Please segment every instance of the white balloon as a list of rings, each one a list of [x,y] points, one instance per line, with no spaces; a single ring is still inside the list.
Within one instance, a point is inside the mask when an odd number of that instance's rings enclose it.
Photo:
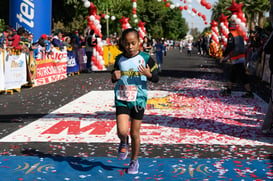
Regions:
[[[138,23],[138,19],[135,19],[134,22],[137,23]]]
[[[96,19],[97,20],[94,20],[95,27],[96,26],[98,26],[100,22],[98,22],[100,21]]]
[[[240,26],[241,20],[238,18],[235,20],[236,24],[239,24]]]
[[[158,0],[156,1],[161,2],[161,0]]]
[[[98,29],[102,30],[100,29],[102,28],[101,24],[99,24],[97,25]]]
[[[101,61],[102,59],[102,57],[101,56],[97,56],[98,61]]]
[[[137,15],[135,14],[133,14],[133,18],[137,18]]]
[[[105,17],[104,17],[106,20],[109,19],[110,16],[109,15],[105,15]]]
[[[97,46],[102,47],[103,45],[103,43],[101,42],[97,44],[99,45]]]
[[[135,2],[133,2],[133,8],[136,8],[137,7],[137,3]]]
[[[179,3],[176,3],[175,6],[178,7],[180,6]]]
[[[224,23],[222,22],[221,21],[220,26],[224,26]]]
[[[170,7],[172,9],[176,8],[175,7],[175,5],[171,4]]]
[[[82,0],[84,2],[89,0]]]
[[[89,17],[90,21],[94,21],[95,20],[95,16],[92,15]]]
[[[196,2],[200,4],[201,2],[201,0],[196,0]]]
[[[232,20],[236,20],[237,19],[237,15],[232,15],[231,18]]]
[[[117,18],[114,16],[112,16],[111,19],[113,21]]]
[[[85,1],[84,3],[84,7],[89,8],[91,4],[89,1]]]

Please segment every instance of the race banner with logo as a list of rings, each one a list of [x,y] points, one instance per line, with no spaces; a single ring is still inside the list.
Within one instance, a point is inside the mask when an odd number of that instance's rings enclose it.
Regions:
[[[0,90],[4,90],[4,80],[5,82],[4,75],[4,52],[1,51],[0,54]]]
[[[27,83],[26,64],[26,57],[25,53],[20,53],[19,55],[15,54],[11,54],[5,53],[5,59],[4,57],[5,63],[4,61],[5,66],[4,77],[4,89],[8,90],[9,89],[14,89],[21,88],[21,86]]]
[[[46,84],[60,80],[67,78],[67,51],[65,50],[61,51],[56,49],[57,48],[53,48],[51,52],[47,53],[39,52],[40,55],[36,59],[36,66],[37,64],[36,70],[36,74],[34,80],[34,86],[37,86]]]
[[[79,65],[76,54],[76,51],[67,51],[67,73],[79,72]]]

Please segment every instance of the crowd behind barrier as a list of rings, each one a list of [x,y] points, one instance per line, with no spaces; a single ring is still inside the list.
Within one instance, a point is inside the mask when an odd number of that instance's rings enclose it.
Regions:
[[[47,35],[43,34],[37,41],[33,42],[33,35],[24,30],[24,28],[20,28],[16,31],[7,26],[0,36],[0,90],[17,89],[26,84],[33,86],[41,85],[63,79],[72,74],[82,72],[88,72],[86,65],[87,63],[87,55],[86,50],[87,42],[86,40],[87,36],[79,35],[78,30],[73,33],[65,34],[62,31],[58,30],[52,35]],[[265,53],[263,49],[264,44],[267,40],[272,30],[257,28],[249,33],[249,39],[246,45],[246,67],[249,74],[254,75],[266,82],[270,83],[271,79],[270,64],[270,55]],[[120,52],[116,44],[118,40],[116,35],[112,36],[104,42],[103,51],[104,66],[107,67],[114,64],[115,58]],[[193,43],[197,47],[199,55],[208,56],[211,51],[209,37],[205,35]],[[179,47],[180,51],[187,46],[187,41],[182,39],[179,43],[173,40],[162,40],[166,52],[171,48]],[[153,38],[149,43],[151,46],[148,53],[152,55],[156,52],[156,42]],[[95,35],[91,37],[95,40],[96,36]]]
[[[85,72],[89,72],[87,69],[86,43],[85,36],[79,35],[77,31],[71,35],[63,36],[62,31],[56,31],[55,35],[49,36],[44,34],[35,42],[33,42],[33,36],[22,28],[20,28],[16,31],[9,27],[8,26],[0,36],[0,91],[19,89],[23,86],[37,86],[46,84],[67,78],[67,76],[73,75],[76,73]],[[114,63],[115,58],[120,52],[117,46],[111,42],[105,43],[103,47],[104,51],[104,66],[107,67]],[[93,56],[97,56],[91,54],[90,60]],[[93,39],[97,38],[93,35]]]
[[[270,64],[270,54],[265,53],[263,49],[265,43],[269,37],[272,31],[272,28],[270,27],[266,29],[261,29],[263,28],[256,27],[254,31],[250,31],[249,33],[248,40],[245,47],[246,49],[246,61],[245,65],[247,73],[250,75],[258,77],[259,79],[268,83],[271,83],[271,79]],[[223,52],[221,51],[215,50],[218,48],[214,45],[216,44],[211,43],[210,38],[208,35],[202,35],[198,40],[194,42],[195,47],[198,49],[198,54],[202,56],[204,56],[221,57]],[[212,56],[215,55],[217,56]]]

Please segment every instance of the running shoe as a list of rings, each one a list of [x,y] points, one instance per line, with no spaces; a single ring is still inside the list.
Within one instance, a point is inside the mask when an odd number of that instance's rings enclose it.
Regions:
[[[137,174],[138,172],[139,167],[139,163],[138,160],[131,160],[129,166],[128,170],[128,174]]]
[[[118,155],[119,159],[124,160],[127,158],[128,152],[129,137],[127,137],[127,143],[124,143],[120,142],[118,150]]]

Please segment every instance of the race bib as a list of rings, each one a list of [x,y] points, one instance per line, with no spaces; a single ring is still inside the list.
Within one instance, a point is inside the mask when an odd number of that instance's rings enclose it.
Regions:
[[[118,100],[127,101],[129,102],[136,101],[137,95],[137,88],[138,90],[137,86],[129,85],[119,85],[117,92],[117,98]]]

